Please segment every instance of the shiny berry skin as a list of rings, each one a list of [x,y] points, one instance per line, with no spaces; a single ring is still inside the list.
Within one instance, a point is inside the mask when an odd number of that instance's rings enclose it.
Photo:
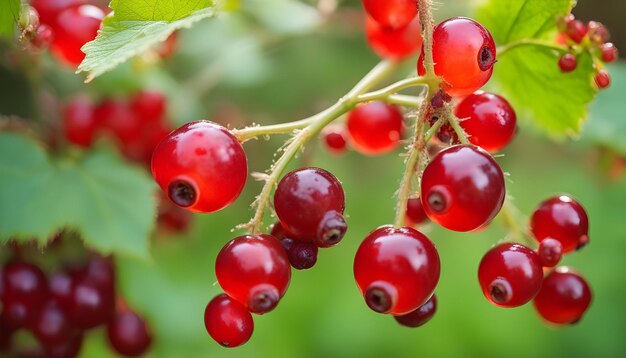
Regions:
[[[98,105],[95,110],[94,114],[96,122],[100,125],[103,131],[108,131],[116,138],[123,143],[130,141],[140,136],[141,130],[138,119],[135,115],[128,103],[112,99],[107,99]]]
[[[558,65],[562,72],[567,73],[574,71],[577,67],[577,59],[575,55],[569,53],[564,55],[559,59]]]
[[[514,243],[503,243],[496,246],[486,253],[479,264],[478,277],[483,293],[488,300],[495,305],[508,308],[521,306],[533,299],[541,287],[543,276],[542,267],[538,255],[532,250],[525,246]]]
[[[72,286],[73,280],[71,276],[63,272],[59,272],[51,276],[48,280],[48,287],[50,295],[50,298],[58,303],[65,309],[70,305],[72,294]]]
[[[560,261],[562,257],[563,253],[563,248],[561,242],[553,238],[547,237],[541,241],[538,250],[537,248],[537,253],[540,259],[540,261],[543,267],[553,267],[557,265]]]
[[[302,168],[293,171],[284,176],[279,183],[274,196],[274,205],[277,216],[289,237],[300,241],[322,243],[330,238],[322,236],[328,232],[326,227],[329,212],[333,211],[337,214],[343,214],[345,207],[345,198],[343,189],[337,178],[326,170],[318,168]],[[333,240],[338,242],[341,238],[334,237]]]
[[[590,40],[597,45],[601,45],[607,42],[610,38],[610,33],[606,27],[602,23],[594,21],[590,21],[587,26],[588,34]]]
[[[225,245],[219,253],[216,260],[216,276],[221,287],[229,296],[243,304],[253,313],[261,314],[266,313],[274,309],[280,299],[285,293],[290,283],[291,267],[286,253],[278,240],[272,236],[262,234],[260,235],[246,235],[235,238]]]
[[[507,100],[500,96],[492,93],[479,91],[464,98],[455,108],[455,113],[458,118],[467,119],[460,122],[461,126],[469,136],[469,141],[474,144],[490,152],[495,152],[504,148],[512,141],[515,136],[517,124],[517,119],[515,111]]]
[[[233,348],[241,345],[247,342],[253,333],[254,325],[253,319],[249,311],[240,303],[225,294],[220,294],[211,300],[206,307],[204,315],[204,321],[207,332],[216,342],[225,347]]]
[[[59,304],[52,302],[48,302],[37,314],[31,326],[31,330],[39,342],[45,346],[53,346],[61,344],[71,339],[76,332],[74,327],[67,317],[65,313],[62,309]]]
[[[85,277],[80,277],[73,281],[70,304],[67,310],[68,318],[77,326],[82,329],[89,329],[104,324],[113,316],[114,310],[114,298],[109,291],[101,289],[96,282]]]
[[[271,235],[278,239],[285,250],[290,263],[293,268],[300,270],[308,269],[313,267],[317,261],[317,257],[319,249],[316,245],[310,242],[305,242],[289,238],[279,222],[278,222],[273,225]]]
[[[487,83],[491,76],[496,59],[496,49],[494,41],[489,31],[480,24],[472,19],[461,17],[455,17],[438,24],[435,28],[433,34],[433,57],[435,73],[445,81],[444,87],[449,95],[456,96],[463,96],[471,94]],[[423,52],[418,61],[418,69],[419,75],[424,75]]]
[[[59,14],[53,27],[54,31],[54,37],[52,49],[54,54],[60,59],[71,66],[78,66],[86,56],[81,50],[82,46],[96,38],[97,33],[105,14],[100,8],[90,5],[82,5],[69,8],[63,11]]]
[[[64,119],[64,126],[65,136],[67,140],[76,145],[86,148],[90,147],[94,139],[95,134],[98,127],[98,123],[94,114],[94,107],[86,98],[80,97],[76,97],[69,102],[65,108],[63,117]]]
[[[602,56],[602,61],[606,63],[610,63],[616,61],[618,57],[618,51],[616,46],[612,43],[606,43],[601,46]]]
[[[397,106],[376,101],[358,106],[348,114],[347,121],[347,128],[354,148],[359,152],[370,155],[380,155],[394,150],[400,143],[404,129],[402,112]]]
[[[552,323],[561,325],[577,323],[582,317],[590,305],[592,298],[592,293],[588,284],[584,278],[567,267],[559,267],[546,276],[541,289],[533,301],[535,307],[540,316],[547,321]]]
[[[437,306],[437,301],[436,296],[434,293],[429,300],[424,304],[415,310],[407,314],[403,315],[398,315],[394,316],[395,320],[401,325],[412,328],[416,328],[421,326],[425,324],[430,321],[436,312]]]
[[[497,215],[503,204],[505,197],[505,189],[504,176],[500,167],[489,153],[478,147],[470,145],[456,145],[441,151],[432,160],[426,168],[423,174],[421,186],[421,198],[424,209],[429,218],[449,230],[464,232],[474,230],[487,224]]]
[[[576,43],[580,44],[587,33],[587,28],[583,22],[579,20],[571,19],[573,20],[568,21],[566,25],[565,33],[570,39]]]
[[[242,146],[235,136],[225,128],[212,122],[206,121],[195,121],[187,124],[172,132],[155,148],[152,159],[152,173],[154,178],[164,192],[172,202],[191,211],[207,213],[218,211],[226,207],[236,200],[243,189],[247,178],[247,159]]]
[[[145,320],[130,309],[124,309],[115,314],[111,320],[107,323],[107,336],[110,344],[116,352],[124,356],[131,357],[135,357],[140,356],[147,352],[152,342],[152,336]]]
[[[440,262],[438,253],[434,245],[426,236],[409,227],[396,228],[389,226],[383,226],[371,232],[361,244],[356,254],[354,264],[354,274],[357,285],[371,310],[381,313],[390,313],[396,315],[403,315],[411,312],[424,304],[432,295],[439,279],[440,271]]]
[[[405,220],[408,226],[415,226],[423,223],[428,220],[428,218],[425,212],[420,199],[416,197],[417,198],[409,198],[407,202],[406,216]]]
[[[607,71],[601,70],[595,75],[594,80],[599,89],[604,89],[610,86],[611,82],[611,80],[610,76]]]
[[[52,25],[56,24],[56,18],[63,10],[85,4],[85,0],[31,0],[30,2],[33,7],[37,10],[41,23]]]
[[[38,311],[44,304],[48,295],[46,278],[42,271],[36,266],[23,262],[9,262],[2,271],[4,284],[2,299],[3,303],[3,319],[11,328],[21,328],[32,322]]]
[[[563,253],[568,253],[583,247],[589,242],[589,238],[588,234],[589,224],[587,213],[581,204],[571,197],[567,195],[561,195],[552,197],[542,202],[532,215],[530,225],[531,230],[535,238],[540,242],[547,238],[552,238],[560,241],[563,247]]]
[[[162,93],[153,91],[141,91],[134,95],[131,101],[131,107],[134,113],[142,123],[149,124],[157,122],[161,120],[165,114],[166,108],[166,98]]]
[[[381,57],[386,59],[399,61],[419,52],[422,45],[421,29],[418,17],[415,17],[407,26],[396,29],[383,27],[367,16],[365,25],[366,29],[366,36],[368,43],[374,52]]]
[[[345,131],[341,128],[335,127],[327,127],[322,133],[322,139],[325,146],[330,153],[337,155],[343,154],[347,147],[347,140]]]
[[[388,0],[384,1],[376,0],[362,0],[366,13],[382,27],[397,29],[407,26],[417,15],[417,6],[415,0]]]

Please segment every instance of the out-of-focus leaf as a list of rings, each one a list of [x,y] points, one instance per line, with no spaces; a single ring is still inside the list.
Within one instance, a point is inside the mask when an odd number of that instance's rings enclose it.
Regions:
[[[19,17],[20,7],[20,0],[2,0],[0,3],[0,37],[10,37],[14,35],[15,24]]]

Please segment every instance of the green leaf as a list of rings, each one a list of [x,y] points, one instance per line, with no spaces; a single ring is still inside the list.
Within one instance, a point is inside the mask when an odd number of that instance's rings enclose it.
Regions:
[[[154,196],[154,184],[145,174],[120,162],[118,158],[110,153],[98,151],[77,159],[64,158],[56,160],[48,157],[43,149],[33,142],[15,134],[0,132],[0,243],[11,239],[24,240],[35,239],[43,244],[59,230],[65,228],[78,230],[86,244],[103,252],[117,252],[144,258],[148,256],[148,239],[153,227],[156,214]]]
[[[0,37],[9,37],[13,36],[16,21],[19,19],[20,7],[20,0],[4,0],[0,2]]]
[[[315,7],[298,1],[290,0],[247,0],[246,6],[262,23],[266,27],[274,33],[290,35],[291,34],[300,34],[308,32],[321,24],[323,20],[321,14]]]

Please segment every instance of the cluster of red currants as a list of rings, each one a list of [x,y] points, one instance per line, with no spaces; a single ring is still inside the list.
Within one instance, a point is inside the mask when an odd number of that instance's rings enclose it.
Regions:
[[[114,351],[123,356],[138,356],[143,354],[149,349],[152,339],[150,331],[145,321],[119,298],[116,303],[116,280],[112,259],[99,256],[91,256],[87,262],[54,273],[48,277],[38,266],[23,260],[14,260],[6,263],[0,272],[0,352],[19,356],[65,358],[78,356],[86,333],[90,330],[100,326],[105,326],[109,343]],[[32,333],[39,344],[21,351],[15,346],[13,337],[18,330],[26,330]]]
[[[607,63],[612,63],[618,59],[618,52],[617,48],[613,43],[609,42],[610,36],[610,32],[601,22],[591,21],[586,24],[579,20],[575,19],[574,14],[570,14],[559,20],[558,25],[560,32],[557,36],[556,40],[557,44],[568,46],[569,52],[563,55],[559,60],[559,68],[564,72],[571,72],[575,70],[578,64],[577,53],[588,52],[593,56],[596,73],[594,80],[599,89],[603,89],[609,87],[611,82],[610,76],[606,70],[602,69],[603,65]]]

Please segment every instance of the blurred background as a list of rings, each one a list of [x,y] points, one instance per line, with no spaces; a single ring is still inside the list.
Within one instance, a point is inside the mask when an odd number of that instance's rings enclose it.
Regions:
[[[565,258],[564,263],[584,275],[593,289],[593,303],[578,325],[556,328],[544,325],[530,304],[516,309],[498,309],[484,298],[477,281],[477,267],[483,254],[507,234],[498,220],[482,233],[454,233],[430,224],[422,228],[438,247],[442,264],[441,278],[437,288],[438,310],[432,321],[416,330],[399,326],[392,317],[373,313],[365,304],[354,282],[351,265],[358,245],[370,230],[393,221],[394,196],[404,166],[399,152],[381,157],[366,157],[353,152],[335,158],[314,141],[291,167],[314,165],[330,170],[342,181],[346,194],[349,232],[339,246],[321,252],[316,266],[307,272],[293,271],[291,287],[275,311],[255,318],[255,333],[247,345],[234,349],[223,349],[206,334],[202,316],[207,302],[221,291],[214,275],[214,259],[223,245],[238,234],[230,230],[253,215],[249,205],[261,187],[251,179],[236,204],[216,214],[197,216],[186,234],[172,235],[155,234],[149,261],[117,256],[120,289],[132,306],[147,317],[156,336],[149,357],[372,357],[451,356],[626,357],[626,259],[626,210],[626,152],[620,151],[626,141],[626,65],[618,63],[609,67],[614,82],[611,88],[599,94],[580,138],[555,141],[531,129],[522,121],[518,137],[497,161],[509,175],[507,191],[523,214],[529,216],[540,201],[557,193],[569,193],[585,205],[590,219],[590,246]],[[139,88],[156,88],[168,94],[169,113],[173,126],[204,117],[235,128],[254,123],[269,124],[297,120],[328,107],[379,61],[364,41],[360,1],[306,1],[311,7],[279,5],[280,1],[243,0],[243,12],[200,23],[179,33],[179,48],[173,56],[157,66],[134,61],[84,86],[80,77],[46,57],[38,83],[32,80],[33,74],[0,64],[0,114],[49,121],[59,120],[50,93],[63,98],[82,91],[120,97]],[[616,47],[626,49],[626,2],[615,0],[580,0],[574,11],[578,19],[602,21],[611,30]],[[272,155],[284,137],[245,143],[251,171],[263,172],[271,163]],[[458,0],[439,1],[435,15],[438,20],[460,15],[471,16],[474,2]],[[82,354],[86,357],[110,357],[102,331],[90,335]],[[408,60],[405,75],[414,69],[414,60]]]

